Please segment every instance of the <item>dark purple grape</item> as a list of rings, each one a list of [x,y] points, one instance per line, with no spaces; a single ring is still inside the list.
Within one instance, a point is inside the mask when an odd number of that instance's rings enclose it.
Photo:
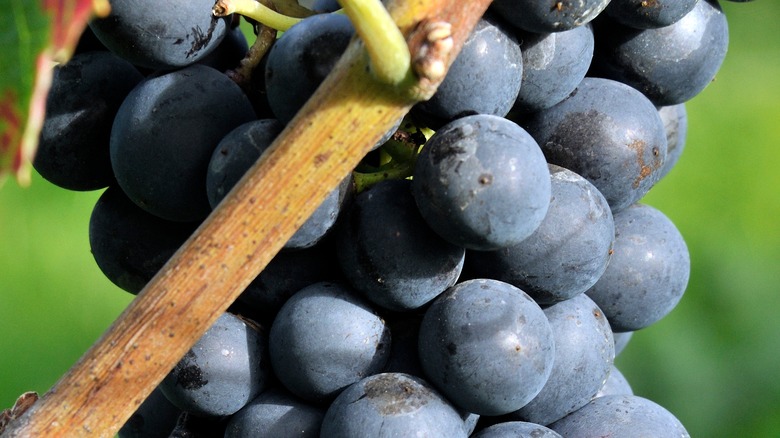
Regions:
[[[605,313],[614,331],[635,331],[657,322],[671,311],[681,299],[687,285],[690,273],[690,258],[685,241],[675,226],[663,213],[648,205],[636,204],[614,216],[616,237],[612,259],[604,274],[594,286],[586,292]]]
[[[469,275],[479,278],[491,278],[512,284],[526,292],[542,306],[566,300],[586,291],[597,281],[607,268],[614,239],[614,225],[609,205],[601,193],[589,182],[573,172],[555,165],[550,165],[552,195],[548,211],[540,226],[526,239],[511,247],[489,252],[469,251],[467,255],[467,268]]]
[[[428,380],[459,408],[482,415],[499,415],[518,410],[536,396],[547,380],[552,369],[555,346],[550,325],[543,311],[527,294],[513,286],[494,280],[470,280],[456,285],[446,291],[433,302],[426,312],[419,330],[419,354],[422,366]]]
[[[496,11],[510,23],[518,28],[535,33],[545,33],[566,31],[585,24],[593,20],[609,4],[610,0],[574,0],[552,1],[526,0],[495,0],[490,7]]]
[[[655,438],[690,438],[689,434],[677,418],[667,410],[654,402],[638,396],[630,395],[613,395],[596,398],[580,409],[548,426],[565,437],[615,437],[635,438],[651,436]]]
[[[186,66],[198,61],[215,49],[223,39],[228,28],[228,18],[215,18],[210,12],[215,0],[170,0],[165,2],[164,7],[157,2],[149,0],[111,0],[111,13],[106,17],[92,20],[89,25],[100,41],[113,52],[134,64],[154,69],[168,69]]]
[[[537,424],[519,421],[512,421],[508,422],[498,423],[484,429],[472,435],[471,438],[563,438],[559,434],[544,426]]]
[[[283,124],[287,124],[309,98],[331,70],[343,53],[354,33],[354,28],[346,16],[339,14],[319,14],[304,19],[287,30],[276,42],[268,53],[265,71],[265,82],[268,102],[274,114]]]
[[[667,106],[686,102],[698,94],[713,80],[725,57],[728,45],[728,27],[726,17],[716,0],[700,0],[692,10],[674,24],[656,29],[640,30],[622,25],[610,20],[598,20],[595,28],[596,46],[590,75],[608,78],[623,82],[641,91],[657,106]]]
[[[140,72],[130,63],[107,51],[92,51],[75,55],[66,63],[54,69],[52,84],[47,97],[45,119],[40,133],[39,144],[33,163],[34,169],[49,181],[61,187],[72,190],[94,190],[106,187],[115,181],[109,155],[109,145],[112,122],[120,106],[127,95],[143,78]]]
[[[149,79],[137,86],[127,97],[118,112],[113,124],[110,149],[112,165],[118,184],[135,203],[151,213],[169,220],[180,221],[194,221],[203,219],[211,210],[206,193],[206,177],[209,160],[218,142],[234,128],[256,118],[251,104],[237,85],[223,74],[210,67],[197,64]]]
[[[523,75],[523,60],[521,50],[517,40],[506,27],[498,21],[484,16],[476,25],[432,98],[417,105],[416,109],[423,119],[432,119],[433,123],[437,127],[455,119],[471,114],[489,114],[503,117],[509,112],[521,87],[521,82]],[[490,84],[486,87],[474,86],[479,83]]]
[[[665,160],[667,148],[666,138],[663,124],[656,108],[646,97],[636,90],[620,82],[597,78],[585,78],[565,100],[548,109],[533,114],[522,124],[539,144],[549,162],[571,170],[589,180],[605,197],[614,213],[631,205],[647,193],[660,177],[660,170]]]
[[[456,282],[463,265],[465,250],[446,241],[429,228],[417,209],[411,191],[411,182],[407,180],[388,180],[375,185],[358,195],[341,222],[337,235],[338,259],[345,276],[353,287],[379,306],[390,310],[405,311],[416,309],[426,304]]]
[[[346,388],[333,402],[327,410],[322,426],[320,438],[356,438],[375,437],[380,438],[425,436],[430,437],[466,438],[467,434],[463,419],[453,406],[423,379],[401,373],[383,373],[367,377]]]
[[[160,385],[161,390],[174,405],[185,411],[200,416],[219,417],[234,414],[266,388],[271,378],[266,335],[257,327],[229,313],[224,313],[206,332],[175,366]]]
[[[117,186],[111,186],[101,195],[91,213],[88,231],[91,252],[99,268],[110,281],[122,289],[133,294],[139,293],[193,232],[200,223],[194,222],[173,222],[162,219],[145,211],[136,205]]]
[[[383,319],[375,313],[366,300],[348,288],[333,283],[318,283],[307,287],[293,295],[282,307],[273,322],[270,332],[270,349],[272,365],[280,382],[295,395],[309,401],[322,402],[331,400],[346,387],[366,376],[379,372],[385,366],[390,350],[391,334]]]
[[[422,215],[431,228],[451,243],[471,249],[493,250],[514,245],[531,235],[543,220],[550,203],[550,179],[546,161],[536,141],[524,130],[509,120],[491,115],[474,115],[457,119],[437,131],[425,145],[417,161],[412,182],[415,200]]]
[[[315,438],[319,437],[320,429],[325,412],[324,408],[310,404],[294,396],[281,388],[272,388],[263,392],[239,411],[231,416],[226,427],[224,438],[280,437]]]
[[[551,107],[566,98],[584,78],[590,65],[594,48],[594,39],[592,27],[588,24],[566,31],[541,34],[522,32],[517,35],[522,52],[523,66],[522,83],[512,110],[524,113],[528,113]]]
[[[604,12],[613,19],[627,26],[640,29],[658,28],[668,26],[680,20],[695,7],[699,0],[612,0]]]

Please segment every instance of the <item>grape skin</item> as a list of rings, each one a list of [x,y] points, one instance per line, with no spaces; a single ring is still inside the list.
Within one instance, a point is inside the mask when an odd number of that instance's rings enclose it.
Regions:
[[[185,68],[147,79],[130,92],[118,111],[112,127],[110,145],[111,164],[118,183],[129,197],[142,208],[164,219],[175,221],[200,221],[211,211],[205,189],[208,163],[217,143],[235,127],[256,118],[253,108],[239,87],[224,75],[211,67],[196,64]]]
[[[430,227],[451,243],[470,249],[483,250],[495,250],[516,244],[531,235],[543,220],[550,203],[551,184],[547,164],[538,144],[527,132],[511,121],[496,116],[480,114],[457,119],[439,130],[426,144],[417,161],[412,182],[414,198],[422,215]]]

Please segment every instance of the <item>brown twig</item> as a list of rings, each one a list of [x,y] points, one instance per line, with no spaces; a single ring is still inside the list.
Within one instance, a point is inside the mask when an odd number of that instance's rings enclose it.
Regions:
[[[337,67],[273,145],[204,223],[129,306],[108,330],[40,401],[11,422],[3,437],[113,436],[159,382],[271,259],[295,231],[381,136],[399,120],[419,98],[418,94],[403,93],[377,81],[367,72],[364,48],[354,40]],[[454,48],[449,54],[448,65],[488,4],[490,0],[399,0],[389,5],[392,16],[406,36],[422,21],[451,22]],[[414,57],[425,35],[410,40],[410,48]]]

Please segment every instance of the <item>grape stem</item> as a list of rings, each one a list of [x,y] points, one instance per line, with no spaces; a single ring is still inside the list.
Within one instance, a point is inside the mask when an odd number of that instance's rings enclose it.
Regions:
[[[337,65],[311,98],[262,156],[204,222],[138,295],[106,332],[52,388],[19,417],[12,419],[2,437],[113,436],[184,355],[265,267],[289,239],[331,192],[358,164],[366,154],[419,100],[416,94],[378,81],[367,71],[363,44],[353,41]],[[387,8],[404,35],[409,35],[409,47],[414,58],[423,43],[423,35],[412,36],[413,32],[423,20],[452,23],[453,46],[444,65],[449,66],[476,23],[488,7],[490,0],[392,0]],[[419,87],[431,92],[437,85],[433,80]]]
[[[301,20],[301,19],[279,13],[262,3],[252,0],[218,0],[212,9],[212,14],[217,17],[224,17],[234,13],[250,18],[264,25],[280,31],[285,31]]]
[[[357,33],[363,41],[368,53],[373,74],[380,80],[388,84],[396,85],[411,77],[411,57],[408,45],[404,37],[380,0],[338,0],[345,14],[349,17],[355,28]]]

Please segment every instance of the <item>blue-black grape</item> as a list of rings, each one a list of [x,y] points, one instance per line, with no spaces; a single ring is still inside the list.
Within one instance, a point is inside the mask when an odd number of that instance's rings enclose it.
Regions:
[[[308,438],[319,438],[320,429],[325,412],[324,408],[306,402],[294,396],[282,388],[274,387],[263,392],[231,417],[227,424],[224,437],[231,438],[276,437],[284,438],[289,437]]]
[[[699,0],[655,0],[651,1],[643,0],[611,0],[604,12],[608,16],[624,25],[639,29],[658,28],[668,26],[680,20],[695,7]]]
[[[559,434],[544,426],[537,424],[519,421],[511,421],[494,424],[472,435],[471,438],[563,438]]]
[[[483,17],[476,25],[432,98],[417,105],[416,109],[426,120],[430,119],[434,125],[438,126],[463,116],[475,114],[489,114],[503,117],[509,112],[521,87],[523,72],[523,59],[521,50],[517,40],[505,26],[497,20]],[[479,83],[491,84],[487,87],[474,86]]]
[[[523,113],[528,113],[551,107],[568,96],[584,78],[589,68],[594,50],[594,39],[592,26],[588,24],[567,31],[539,34],[528,32],[521,32],[517,35],[522,52],[523,68],[521,87],[512,110]]]
[[[636,204],[614,216],[616,237],[612,259],[603,276],[586,292],[605,313],[614,331],[635,331],[655,323],[672,311],[684,294],[690,274],[690,257],[684,239],[673,223],[659,210],[645,204]]]
[[[467,269],[470,276],[497,279],[517,286],[541,304],[546,305],[566,300],[586,291],[599,279],[606,269],[610,258],[614,237],[614,225],[611,211],[605,198],[590,182],[573,172],[555,165],[549,165],[552,185],[550,206],[544,219],[534,233],[516,245],[495,251],[468,251],[467,256]]]
[[[322,426],[320,438],[358,438],[373,437],[380,438],[421,436],[432,437],[464,438],[467,436],[466,425],[457,410],[441,395],[425,381],[419,378],[401,373],[382,373],[367,377],[353,384],[340,393],[327,410]]]
[[[247,98],[236,84],[220,72],[210,67],[196,64],[191,66],[148,79],[132,90],[121,106],[114,121],[111,133],[110,150],[111,162],[117,182],[134,202],[151,213],[169,220],[180,221],[201,220],[211,211],[205,190],[208,164],[215,147],[224,136],[239,125],[255,119],[255,113]]]
[[[267,336],[262,329],[229,313],[224,313],[217,320],[185,355],[164,379],[160,386],[163,393],[174,405],[183,410],[201,416],[219,417],[234,414],[266,388],[272,377],[268,354]]]
[[[223,39],[228,28],[228,18],[215,18],[211,13],[211,9],[214,4],[214,0],[169,0],[163,4],[149,0],[110,0],[111,13],[106,17],[93,19],[89,25],[100,41],[114,53],[137,65],[154,69],[168,69],[186,66],[198,61],[215,49]]]
[[[665,160],[667,148],[666,137],[662,121],[655,106],[640,92],[622,83],[606,79],[586,77],[566,99],[552,107],[532,114],[522,124],[539,144],[549,162],[571,170],[589,180],[605,197],[614,213],[631,205],[647,193],[660,177],[660,170]]]
[[[641,91],[657,106],[674,105],[688,101],[704,89],[712,80],[724,60],[728,46],[728,27],[726,17],[716,0],[700,0],[692,10],[674,24],[656,29],[640,30],[622,25],[610,20],[598,20],[595,28],[596,46],[590,75],[608,78],[623,82]]]
[[[426,311],[419,330],[419,356],[427,379],[459,408],[482,415],[497,415],[509,413],[524,406],[539,393],[552,371],[555,348],[552,329],[542,309],[525,293],[512,285],[494,280],[470,280],[451,287],[436,299]]]
[[[689,434],[677,418],[667,410],[653,401],[634,395],[611,395],[596,398],[583,407],[550,425],[548,427],[566,437],[582,437],[586,436],[599,437],[644,437],[651,436],[655,438],[690,438]]]
[[[546,425],[561,418],[587,404],[603,385],[608,376],[614,360],[614,342],[611,329],[606,317],[596,304],[584,293],[573,298],[546,308],[544,312],[548,319],[554,336],[555,351],[552,370],[548,380],[537,396],[522,408],[510,414],[510,418]]]
[[[287,124],[309,98],[331,70],[346,48],[354,33],[354,28],[346,16],[338,14],[320,14],[306,18],[293,26],[283,34],[272,47],[267,56],[265,71],[265,83],[268,102],[274,114],[282,123]]]
[[[317,402],[330,401],[343,389],[364,377],[380,372],[385,365],[390,351],[391,334],[384,321],[358,293],[338,284],[322,282],[306,287],[291,297],[281,308],[272,324],[269,336],[271,361],[279,381],[294,394],[306,400]]]
[[[610,0],[568,0],[556,2],[550,1],[526,0],[495,0],[490,7],[496,11],[510,23],[514,26],[527,31],[538,33],[560,32],[584,25],[598,16],[610,2]]]
[[[491,115],[474,115],[458,119],[441,128],[426,143],[416,163],[413,180],[413,195],[423,217],[433,230],[452,243],[471,249],[493,250],[514,245],[526,238],[542,223],[550,202],[550,175],[544,156],[537,143],[526,131],[507,119]]]
[[[465,250],[446,241],[428,227],[417,208],[411,192],[411,183],[407,180],[390,180],[376,184],[356,197],[341,223],[336,236],[338,251],[337,255],[342,270],[352,286],[378,305],[391,310],[412,310],[423,306],[454,284],[460,274],[464,262]]]
[[[99,268],[110,281],[124,290],[137,295],[193,232],[197,226],[198,222],[175,222],[164,220],[145,211],[136,205],[115,185],[105,190],[96,203],[90,217],[88,231],[91,252]]]
[[[37,172],[49,181],[61,187],[72,190],[94,190],[106,187],[115,181],[109,156],[109,144],[112,122],[120,106],[127,95],[144,78],[132,64],[106,51],[91,51],[75,55],[66,63],[55,68],[46,103],[46,112],[33,165]]]

